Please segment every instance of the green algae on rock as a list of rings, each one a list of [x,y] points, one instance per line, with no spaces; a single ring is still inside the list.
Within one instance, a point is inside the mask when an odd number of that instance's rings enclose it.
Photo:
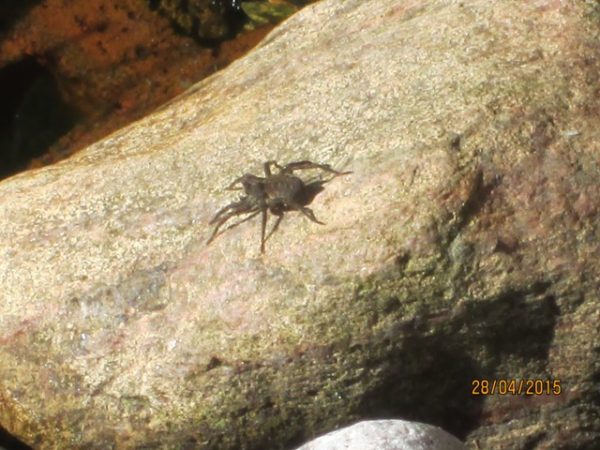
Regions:
[[[250,1],[242,3],[242,8],[249,18],[249,23],[245,25],[245,28],[252,29],[269,23],[274,24],[278,23],[290,16],[299,10],[300,6],[292,3],[283,1],[277,3],[273,3],[262,1]]]
[[[179,0],[149,0],[149,4],[153,9],[157,9],[170,18],[173,23],[185,33],[202,41],[211,42],[216,42],[233,37],[239,30],[244,21],[245,17],[239,0],[190,0],[183,2]]]

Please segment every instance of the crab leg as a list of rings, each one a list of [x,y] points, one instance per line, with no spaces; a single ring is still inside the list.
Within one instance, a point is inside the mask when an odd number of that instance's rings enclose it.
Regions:
[[[272,174],[271,170],[271,166],[275,166],[277,168],[281,171],[283,171],[285,167],[280,166],[275,160],[270,160],[264,163],[264,171],[267,178],[271,176]]]
[[[265,241],[266,243],[265,234],[267,222],[267,210],[266,208],[262,210],[261,235],[261,253],[265,253]]]
[[[213,218],[209,221],[209,225],[211,225],[219,221],[220,220],[220,216],[227,212],[228,210],[236,208],[244,204],[241,202],[234,202],[224,207],[217,212]],[[231,214],[226,217],[231,217]]]
[[[244,182],[252,181],[253,182],[264,182],[265,180],[264,178],[249,174],[244,174],[235,180],[226,188],[224,189],[229,190],[240,190],[245,188]],[[238,184],[242,184],[241,185],[240,187],[234,187]]]
[[[325,223],[320,221],[315,217],[314,213],[310,208],[300,205],[296,203],[288,203],[288,206],[293,209],[299,211],[312,221],[318,224],[325,225]]]
[[[284,216],[283,217],[283,213],[279,215],[278,215],[277,219],[272,229],[266,237],[264,241],[266,242],[273,234],[278,228]]]
[[[220,234],[231,229],[236,227],[241,224],[257,216],[261,211],[262,210],[258,209],[257,210],[245,218],[240,221],[228,226],[228,227],[223,230]]]
[[[210,237],[207,242],[207,245],[211,243],[214,239],[224,232],[241,224],[242,223],[247,221],[256,216],[261,210],[255,207],[251,208],[246,208],[246,210],[240,211],[232,211],[219,218],[218,215],[233,207],[233,205],[239,206],[239,203],[230,205],[217,213],[217,214],[210,223],[211,224],[216,222],[216,225]],[[219,233],[220,227],[224,224],[231,218],[238,215],[247,213],[251,213],[249,216],[238,222],[229,226],[224,230]]]

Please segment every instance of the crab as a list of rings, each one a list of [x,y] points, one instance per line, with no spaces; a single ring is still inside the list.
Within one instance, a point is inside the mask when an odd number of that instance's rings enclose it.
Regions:
[[[324,189],[323,185],[338,176],[349,174],[353,172],[342,172],[335,170],[326,164],[319,164],[306,160],[290,163],[284,166],[279,165],[276,161],[271,160],[264,163],[264,177],[246,173],[232,182],[226,189],[231,190],[243,190],[244,194],[240,196],[238,200],[227,205],[217,212],[208,224],[216,226],[208,240],[207,245],[223,233],[261,214],[261,240],[260,249],[261,253],[265,253],[265,243],[278,228],[286,212],[297,211],[301,213],[311,221],[321,225],[325,224],[316,218],[313,211],[306,206]],[[326,180],[318,180],[306,183],[300,178],[293,174],[296,170],[319,169],[334,175]],[[266,235],[266,229],[269,212],[278,218],[270,232]],[[247,213],[245,218],[228,226],[219,232],[220,228],[230,219]],[[278,173],[272,174],[272,167],[278,168]]]

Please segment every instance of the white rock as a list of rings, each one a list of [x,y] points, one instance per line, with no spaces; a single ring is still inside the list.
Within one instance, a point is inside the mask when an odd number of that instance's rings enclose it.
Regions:
[[[438,427],[422,423],[399,420],[375,420],[361,422],[329,433],[314,440],[298,448],[297,450],[463,450],[467,448],[456,438]]]

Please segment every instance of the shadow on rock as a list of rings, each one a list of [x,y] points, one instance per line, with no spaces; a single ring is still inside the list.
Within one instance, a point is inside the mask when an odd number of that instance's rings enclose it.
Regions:
[[[360,417],[397,417],[434,424],[463,439],[473,430],[480,426],[482,408],[485,397],[478,392],[479,380],[514,379],[519,367],[534,367],[543,373],[559,312],[554,297],[546,292],[548,284],[537,284],[526,290],[508,292],[494,298],[470,301],[463,311],[448,318],[447,323],[428,333],[432,329],[431,322],[441,319],[437,314],[410,323],[411,330],[402,330],[404,336],[385,361],[369,361],[374,366],[387,367],[385,376],[376,387],[366,394],[356,412]],[[382,345],[393,345],[393,332],[383,338]]]

